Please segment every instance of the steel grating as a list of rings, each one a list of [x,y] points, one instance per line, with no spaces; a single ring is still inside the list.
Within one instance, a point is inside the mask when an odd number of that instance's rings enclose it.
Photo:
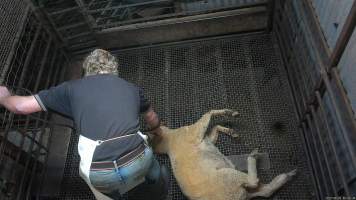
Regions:
[[[0,5],[0,13],[2,17],[0,21],[0,38],[2,46],[0,48],[0,81],[2,85],[6,85],[14,94],[21,95],[29,95],[30,92],[35,93],[40,90],[56,85],[60,80],[67,59],[64,54],[55,43],[51,34],[40,24],[39,20],[27,3],[22,1],[12,1],[4,0]],[[28,199],[33,197],[38,190],[45,168],[48,153],[49,141],[53,127],[47,127],[49,125],[40,121],[49,119],[50,114],[40,113],[24,116],[14,114],[1,107],[0,112],[0,183],[1,187],[0,192],[0,199]],[[55,61],[56,65],[52,65]]]
[[[24,21],[27,16],[27,4],[22,1],[18,0],[12,1],[14,0],[2,0],[0,3],[0,14],[1,18],[0,23],[0,43],[2,44],[0,47],[0,71],[4,70],[3,67],[7,64],[8,56],[10,56],[11,52],[13,48],[13,44],[17,42],[17,38],[22,28],[20,27],[24,26]]]
[[[278,174],[298,168],[299,175],[274,195],[271,199],[314,199],[307,159],[302,147],[302,138],[298,131],[296,118],[286,74],[275,42],[269,34],[253,34],[228,37],[221,39],[208,40],[147,48],[140,48],[115,52],[119,59],[120,67],[120,76],[143,87],[147,95],[163,120],[172,128],[183,126],[195,122],[202,114],[211,109],[228,108],[237,109],[240,113],[240,118],[234,120],[222,118],[213,119],[213,123],[220,122],[235,129],[240,135],[240,139],[234,139],[220,134],[217,145],[223,154],[228,155],[246,154],[257,148],[262,152],[269,153],[271,168],[259,170],[260,181],[267,183]],[[79,158],[76,147],[78,136],[73,134],[69,148],[60,196],[54,199],[94,199],[88,188],[78,175]],[[170,199],[175,200],[186,199],[181,192],[171,173]],[[160,162],[170,166],[168,158],[164,156],[159,156]],[[125,199],[134,199],[126,196]]]

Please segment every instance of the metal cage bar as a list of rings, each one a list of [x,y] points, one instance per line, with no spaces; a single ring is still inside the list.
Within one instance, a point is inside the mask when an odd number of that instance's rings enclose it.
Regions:
[[[332,190],[333,194],[339,195],[343,194],[348,195],[352,194],[356,191],[350,191],[349,184],[344,174],[343,165],[337,153],[338,150],[334,143],[329,122],[325,121],[324,125],[327,131],[327,138],[330,142],[331,146],[324,146],[320,128],[323,126],[321,122],[322,119],[326,120],[326,112],[322,96],[327,95],[330,102],[328,110],[334,115],[332,123],[335,123],[338,128],[336,131],[338,135],[342,136],[342,140],[346,146],[350,161],[350,166],[356,167],[356,160],[353,142],[355,138],[352,133],[356,133],[356,123],[353,117],[352,109],[346,95],[336,69],[330,69],[338,64],[339,59],[355,26],[355,20],[350,20],[355,18],[355,1],[348,17],[348,23],[345,23],[342,33],[339,38],[337,45],[333,52],[330,52],[322,32],[312,8],[310,0],[287,2],[277,1],[276,13],[274,20],[276,24],[274,29],[282,50],[283,57],[296,102],[296,106],[297,110],[304,109],[299,113],[302,127],[303,125],[306,132],[308,128],[304,123],[309,124],[310,132],[314,132],[314,142],[307,138],[311,135],[304,135],[309,145],[310,152],[310,146],[315,146],[321,150],[319,155],[311,156],[311,163],[319,163],[320,167],[314,168],[315,173],[325,173],[326,177],[318,177],[327,180],[328,175],[332,177],[336,178],[331,166],[327,165],[327,171],[323,172],[323,167],[321,162],[324,158],[327,163],[331,162],[327,156],[327,151],[332,153],[336,166],[337,179],[331,181],[331,185],[329,186]],[[313,88],[305,87],[307,83],[308,79],[303,77],[298,80],[298,74],[300,74],[306,69],[297,70],[292,59],[301,60],[306,66],[316,68],[319,74]],[[315,57],[311,60],[305,63],[304,58],[311,55],[302,55],[306,50]],[[312,48],[307,48],[299,45],[306,41],[312,44]],[[307,94],[307,104],[301,105],[299,100]],[[291,5],[296,8],[297,15],[293,16],[293,13],[288,10]],[[337,184],[336,180],[340,180],[341,186]],[[319,192],[323,191],[319,185]],[[320,112],[320,121],[317,112]],[[320,148],[318,144],[323,145]]]
[[[311,108],[311,114],[314,120],[313,119],[315,130],[316,128],[317,136],[318,138],[315,140],[319,140],[321,143],[320,147],[321,147],[324,158],[326,162],[326,166],[328,173],[329,181],[331,182],[332,192],[333,192],[332,195],[335,196],[337,195],[337,191],[336,184],[333,178],[331,177],[333,176],[332,171],[329,165],[329,163],[331,163],[326,152],[326,148],[325,147],[322,143],[323,139],[322,140],[321,132],[319,126],[320,126],[317,114],[316,113],[314,106],[310,106]],[[310,123],[312,123],[311,120]],[[318,145],[315,146],[318,147]]]
[[[349,194],[351,194],[350,193],[347,187],[347,182],[344,176],[342,176],[343,172],[343,170],[342,166],[340,162],[337,158],[338,158],[338,156],[336,152],[336,147],[333,141],[330,128],[327,122],[325,122],[325,126],[327,130],[327,135],[329,140],[331,144],[331,149],[335,158],[338,174],[339,172],[339,177],[341,177],[342,183],[343,185],[346,189],[346,193]],[[319,106],[319,108],[323,116],[326,116],[326,112],[323,104],[321,95],[317,90],[316,95]]]
[[[330,63],[328,66],[328,71],[329,71],[331,70],[329,69],[337,66],[348,43],[355,28],[356,24],[356,1],[354,1],[348,16],[346,20],[342,30],[339,36],[333,51],[330,58]]]
[[[30,199],[31,197],[31,191],[33,184],[34,177],[36,176],[37,162],[36,162],[32,168],[32,170],[30,173],[30,178],[27,189],[25,193],[26,195],[26,199]],[[60,76],[61,66],[63,63],[64,62],[58,62],[58,66],[57,64],[55,71],[56,70],[53,75],[53,77],[49,77],[48,79],[50,79],[52,81],[51,86],[55,86],[58,82],[60,80]],[[46,125],[44,123],[43,126],[41,128],[41,133],[39,140],[42,141],[45,130]],[[35,158],[37,161],[39,157],[41,152],[41,148],[37,148],[37,149],[35,152]],[[51,133],[53,130],[53,126],[52,124],[49,128],[49,130],[50,130],[48,134],[50,134],[48,138],[49,140],[50,138]],[[50,114],[46,113],[47,115],[45,118],[49,119],[49,115]]]

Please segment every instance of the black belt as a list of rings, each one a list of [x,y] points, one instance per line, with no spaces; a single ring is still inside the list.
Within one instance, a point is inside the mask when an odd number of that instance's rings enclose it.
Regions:
[[[118,167],[122,166],[129,163],[142,154],[143,154],[146,148],[146,144],[142,143],[140,145],[128,153],[121,157],[113,161],[94,162],[91,163],[90,171],[91,170],[97,170],[110,169],[114,169]]]

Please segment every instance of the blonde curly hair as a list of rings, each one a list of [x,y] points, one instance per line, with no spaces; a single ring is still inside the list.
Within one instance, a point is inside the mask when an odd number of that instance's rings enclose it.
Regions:
[[[111,74],[118,75],[118,64],[116,59],[110,52],[100,49],[96,49],[87,56],[83,63],[84,76],[94,75],[99,74]]]

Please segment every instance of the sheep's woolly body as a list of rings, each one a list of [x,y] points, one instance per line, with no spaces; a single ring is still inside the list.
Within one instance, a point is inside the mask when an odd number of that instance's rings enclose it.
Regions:
[[[248,158],[249,174],[236,170],[232,162],[219,151],[214,144],[215,144],[218,132],[236,136],[230,129],[220,126],[215,126],[210,133],[205,133],[210,121],[211,115],[217,115],[228,114],[233,116],[237,114],[229,110],[212,110],[204,115],[199,121],[192,125],[183,127],[176,129],[170,129],[166,127],[162,127],[162,135],[153,137],[152,139],[154,150],[159,153],[167,153],[170,159],[173,172],[182,191],[190,200],[242,200],[252,198],[256,196],[269,196],[289,180],[295,173],[295,171],[285,174],[280,175],[273,180],[270,184],[264,185],[258,183],[256,168],[255,152]],[[250,193],[246,189],[252,189],[256,192]]]

